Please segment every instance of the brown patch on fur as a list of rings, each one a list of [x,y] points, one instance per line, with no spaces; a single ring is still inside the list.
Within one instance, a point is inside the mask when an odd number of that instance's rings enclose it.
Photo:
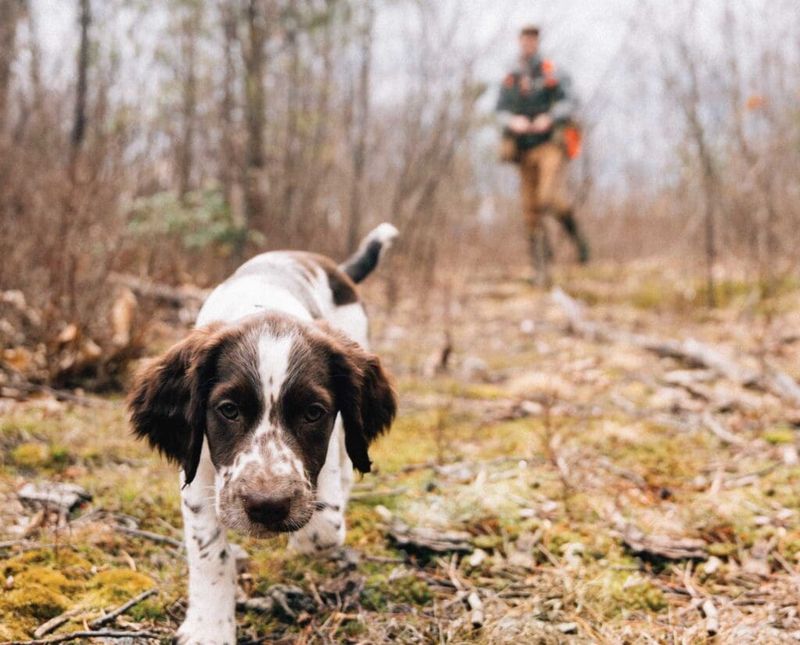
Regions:
[[[327,457],[327,451],[337,412],[335,394],[332,388],[332,376],[326,354],[320,351],[308,329],[304,326],[296,337],[289,358],[288,378],[281,386],[275,411],[280,426],[288,430],[284,437],[287,443],[302,461],[305,470],[314,485]],[[321,405],[325,412],[319,419],[310,421],[304,417],[313,405]]]
[[[333,301],[336,306],[342,306],[358,302],[359,298],[355,284],[352,279],[339,269],[337,264],[328,257],[318,254],[303,252],[296,252],[295,258],[306,270],[313,273],[314,269],[321,269],[326,275],[332,294]]]
[[[206,431],[211,459],[216,467],[231,465],[264,415],[265,406],[258,362],[258,338],[264,327],[264,322],[234,326],[228,340],[220,351],[214,371],[206,405],[207,415]],[[231,401],[238,407],[239,415],[234,421],[224,418],[216,409],[225,401]]]
[[[187,484],[195,477],[204,438],[208,431],[208,406],[210,397],[225,398],[220,386],[227,387],[230,394],[247,392],[244,411],[251,427],[263,413],[263,405],[257,393],[261,390],[254,347],[249,340],[255,331],[269,325],[273,330],[288,329],[289,320],[273,316],[263,316],[238,325],[226,327],[218,323],[194,330],[184,339],[138,373],[127,402],[135,436],[148,440],[151,446],[183,467]],[[218,447],[218,442],[209,440],[213,461],[217,464],[236,453],[228,440]],[[212,423],[212,436],[217,427]]]
[[[371,462],[368,455],[368,446],[379,436],[388,430],[395,416],[397,408],[397,399],[389,377],[377,356],[367,352],[356,343],[325,323],[317,323],[320,332],[314,340],[316,353],[327,356],[330,371],[331,385],[338,411],[342,414],[347,452],[356,469],[364,473],[371,471]]]
[[[205,431],[205,408],[201,388],[204,374],[224,335],[217,324],[191,331],[188,337],[169,350],[166,354],[147,365],[137,374],[127,404],[131,412],[131,420],[135,435],[146,440],[169,459],[181,463],[188,483],[193,479],[198,465]]]

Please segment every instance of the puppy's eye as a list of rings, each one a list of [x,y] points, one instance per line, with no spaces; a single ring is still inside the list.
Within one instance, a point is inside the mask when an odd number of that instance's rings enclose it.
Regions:
[[[313,423],[320,420],[327,413],[327,409],[321,404],[316,403],[309,406],[306,411],[304,417],[305,421],[309,423]]]
[[[239,414],[239,409],[237,405],[229,401],[225,401],[216,408],[222,416],[229,420],[234,420],[238,418]]]

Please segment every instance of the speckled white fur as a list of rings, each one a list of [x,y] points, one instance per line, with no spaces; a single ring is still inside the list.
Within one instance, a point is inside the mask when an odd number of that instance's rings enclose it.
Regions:
[[[181,645],[226,644],[233,645],[236,641],[235,608],[236,579],[235,562],[230,550],[224,530],[218,520],[216,509],[210,502],[214,492],[215,470],[211,461],[207,445],[204,445],[200,463],[196,476],[191,484],[182,489],[182,509],[187,557],[189,564],[189,603],[185,619],[176,636],[177,640]],[[185,480],[181,473],[181,486]]]

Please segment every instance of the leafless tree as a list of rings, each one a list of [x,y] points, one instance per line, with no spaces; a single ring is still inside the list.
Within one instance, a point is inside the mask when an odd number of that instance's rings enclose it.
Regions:
[[[5,125],[8,96],[11,80],[11,66],[16,56],[16,35],[19,22],[25,12],[26,6],[26,0],[11,0],[0,3],[0,126]]]
[[[268,235],[272,233],[271,226],[267,219],[268,215],[264,191],[265,165],[264,139],[266,124],[264,75],[267,34],[267,17],[264,0],[248,0],[246,11],[246,32],[247,36],[243,49],[245,71],[244,86],[244,104],[247,136],[244,186],[246,226],[256,226]]]
[[[80,42],[77,60],[77,80],[74,117],[71,139],[73,154],[77,154],[84,140],[86,131],[87,116],[88,77],[90,61],[90,44],[89,31],[92,19],[90,0],[80,0],[79,8]]]
[[[362,226],[363,217],[362,206],[363,184],[366,161],[367,138],[370,127],[370,100],[371,88],[370,83],[372,60],[373,37],[375,16],[374,5],[370,2],[365,2],[361,8],[363,16],[358,31],[358,44],[360,60],[358,77],[351,120],[352,178],[349,205],[349,217],[347,239],[347,250],[352,253],[357,246]]]

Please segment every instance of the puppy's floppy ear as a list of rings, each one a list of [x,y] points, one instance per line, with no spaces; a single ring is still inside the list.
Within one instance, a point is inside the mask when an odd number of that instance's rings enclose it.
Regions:
[[[371,463],[368,453],[368,445],[380,435],[389,429],[397,411],[397,399],[388,375],[377,356],[365,351],[358,344],[326,326],[322,326],[331,338],[330,370],[337,406],[342,415],[347,452],[355,468],[363,473],[371,471]]]
[[[184,471],[186,485],[193,480],[199,463],[205,431],[205,394],[202,389],[207,385],[208,367],[221,341],[220,326],[216,325],[193,330],[188,337],[174,346],[162,356],[143,368],[137,375],[127,402],[135,436],[145,439],[169,459],[180,464]]]

